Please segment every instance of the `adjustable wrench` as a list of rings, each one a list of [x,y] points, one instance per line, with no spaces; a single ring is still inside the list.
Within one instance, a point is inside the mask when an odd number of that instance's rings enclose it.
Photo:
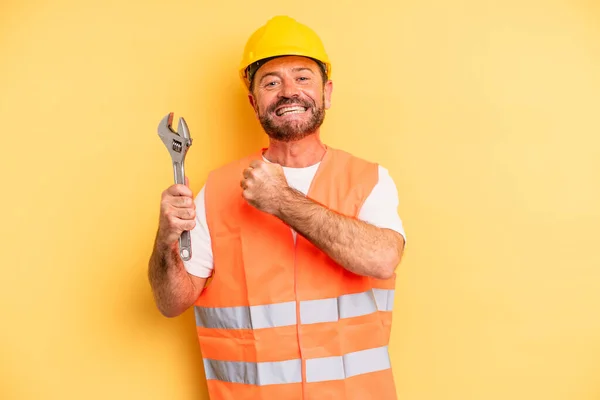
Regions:
[[[158,134],[167,148],[172,158],[174,174],[175,184],[185,184],[184,160],[188,150],[192,143],[187,125],[183,117],[180,117],[178,127],[178,133],[172,129],[173,113],[171,112],[164,117],[158,126]],[[180,258],[185,261],[190,260],[192,255],[190,231],[183,231],[179,239]]]

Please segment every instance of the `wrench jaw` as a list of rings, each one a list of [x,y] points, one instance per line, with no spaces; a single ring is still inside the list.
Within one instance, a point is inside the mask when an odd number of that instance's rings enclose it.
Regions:
[[[178,131],[182,137],[189,141],[191,146],[191,138],[189,132],[188,126],[183,117],[180,117],[178,127]]]
[[[187,125],[183,117],[180,117],[179,122],[179,132],[183,133],[181,135],[172,129],[173,113],[171,112],[162,119],[158,127],[158,134],[171,155],[173,162],[182,163],[192,142]]]
[[[161,139],[165,145],[169,148],[172,140],[177,133],[173,131],[172,127],[173,113],[171,112],[164,117],[161,121],[158,126],[158,134]]]

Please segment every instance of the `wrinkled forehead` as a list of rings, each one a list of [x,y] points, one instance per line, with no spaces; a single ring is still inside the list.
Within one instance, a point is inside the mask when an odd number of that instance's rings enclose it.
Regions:
[[[278,56],[258,61],[252,64],[248,68],[248,77],[251,82],[256,78],[260,78],[260,76],[273,71],[284,69],[309,68],[315,72],[313,73],[325,72],[326,70],[325,65],[318,61],[308,57],[290,55],[292,56]]]

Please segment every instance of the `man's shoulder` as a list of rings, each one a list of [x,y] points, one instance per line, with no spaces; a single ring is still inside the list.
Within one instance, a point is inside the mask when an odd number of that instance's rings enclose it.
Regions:
[[[343,150],[345,149],[331,147],[327,147],[334,153],[337,159],[342,160],[349,162],[354,162],[363,164],[374,165],[378,165],[378,163],[363,156],[358,155],[348,150]]]
[[[372,169],[376,169],[380,178],[391,179],[390,171],[383,165],[377,161],[372,160],[362,156],[358,156],[348,151],[343,150],[339,149],[334,149],[339,155],[340,160],[345,160],[349,162],[355,161],[353,162],[357,165],[361,165],[366,168]]]
[[[329,147],[332,153],[332,157],[337,165],[346,173],[352,171],[356,173],[364,172],[375,173],[381,169],[381,167],[378,163],[368,159],[365,157],[357,155],[347,150]]]

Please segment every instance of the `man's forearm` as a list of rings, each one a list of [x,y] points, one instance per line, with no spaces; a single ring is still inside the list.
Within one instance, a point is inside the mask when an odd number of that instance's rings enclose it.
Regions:
[[[310,241],[343,267],[357,274],[383,279],[391,277],[401,258],[404,242],[402,236],[396,232],[388,229],[379,228],[367,223],[337,213],[309,199],[300,192],[292,188],[286,188],[282,194],[280,207],[276,216]]]
[[[174,317],[179,315],[184,312],[195,299],[198,292],[190,278],[177,251],[177,246],[166,247],[156,243],[149,262],[148,276],[156,304],[160,312],[167,317]]]

